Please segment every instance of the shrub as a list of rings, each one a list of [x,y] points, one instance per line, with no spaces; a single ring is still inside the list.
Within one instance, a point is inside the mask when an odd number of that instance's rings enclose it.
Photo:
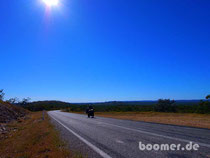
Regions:
[[[197,109],[197,113],[201,113],[202,114],[206,113],[210,113],[210,102],[208,101],[201,101]]]
[[[158,112],[176,112],[175,101],[174,100],[166,99],[159,99],[157,104],[155,105],[154,110]]]

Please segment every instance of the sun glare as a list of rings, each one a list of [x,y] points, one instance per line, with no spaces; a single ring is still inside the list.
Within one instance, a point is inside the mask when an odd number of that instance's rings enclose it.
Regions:
[[[59,1],[57,0],[43,0],[43,1],[46,5],[50,7],[53,6],[57,6]]]

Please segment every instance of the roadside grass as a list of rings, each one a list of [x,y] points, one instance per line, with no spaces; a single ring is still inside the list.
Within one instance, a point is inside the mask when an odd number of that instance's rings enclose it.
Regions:
[[[205,128],[209,128],[210,130],[210,114],[205,114],[187,113],[175,113],[147,112],[96,112],[95,115],[98,116],[114,118],[118,119],[122,119],[140,121],[150,122],[159,123],[176,125],[180,125],[194,127]]]
[[[8,124],[8,128],[11,128],[10,132],[6,133],[6,138],[0,140],[0,158],[68,158],[72,157],[76,158],[83,157],[79,154],[75,154],[69,151],[66,147],[65,143],[60,140],[59,135],[58,133],[50,122],[50,120],[46,113],[45,118],[45,120],[42,120],[42,112],[36,112],[30,114],[28,119],[20,121],[18,121]]]
[[[170,113],[152,112],[100,112],[96,113],[96,116],[110,117],[112,118],[123,119],[140,121],[151,122],[168,124],[177,125],[189,126],[193,127],[208,128],[210,129],[210,115],[208,114],[203,114],[185,113]]]

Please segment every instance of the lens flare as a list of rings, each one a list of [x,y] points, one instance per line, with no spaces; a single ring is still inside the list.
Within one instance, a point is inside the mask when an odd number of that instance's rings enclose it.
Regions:
[[[53,6],[57,6],[59,2],[58,0],[43,0],[43,1],[46,5],[50,7]]]

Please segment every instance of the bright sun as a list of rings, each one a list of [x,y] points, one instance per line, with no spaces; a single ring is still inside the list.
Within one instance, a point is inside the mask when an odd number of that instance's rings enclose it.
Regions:
[[[46,5],[50,7],[53,6],[57,6],[59,1],[60,0],[43,0],[43,1]]]

